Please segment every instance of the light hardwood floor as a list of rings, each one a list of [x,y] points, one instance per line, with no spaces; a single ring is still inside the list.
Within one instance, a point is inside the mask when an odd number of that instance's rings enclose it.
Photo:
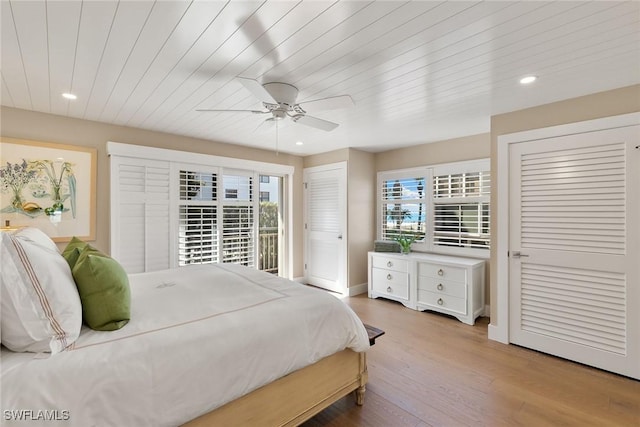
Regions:
[[[505,345],[487,339],[488,318],[480,318],[473,327],[466,325],[452,318],[434,313],[413,311],[397,303],[380,299],[373,300],[362,295],[345,299],[364,322],[385,330],[386,334],[379,338],[368,354],[369,381],[363,407],[357,407],[351,395],[342,399],[304,424],[305,427],[330,426],[378,426],[382,427],[475,426],[640,426],[640,381],[627,378],[513,345]]]

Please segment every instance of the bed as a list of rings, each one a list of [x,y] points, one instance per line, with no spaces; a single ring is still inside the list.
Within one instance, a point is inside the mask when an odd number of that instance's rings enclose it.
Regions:
[[[362,404],[367,377],[366,357],[369,341],[364,326],[350,308],[329,293],[249,268],[230,264],[207,264],[129,276],[131,295],[131,319],[127,325],[115,331],[95,331],[84,326],[75,342],[57,354],[10,351],[2,346],[1,371],[3,422],[7,425],[25,425],[19,418],[54,420],[69,426],[141,426],[298,425],[345,395],[354,392],[357,404]]]

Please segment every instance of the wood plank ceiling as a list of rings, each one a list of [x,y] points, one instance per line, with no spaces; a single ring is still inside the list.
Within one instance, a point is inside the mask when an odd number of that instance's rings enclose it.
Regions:
[[[303,155],[350,147],[374,151],[487,132],[492,115],[633,84],[640,83],[640,1],[562,2],[310,1],[2,1],[1,105],[268,149],[276,149],[275,128],[263,124],[264,114],[197,112],[197,108],[236,109],[262,109],[261,103],[235,78],[241,76],[264,82],[286,82],[299,88],[298,102],[348,93],[356,104],[354,108],[307,113],[341,125],[329,133],[286,120],[279,123],[278,150]],[[539,77],[535,83],[523,87],[517,80],[530,73]],[[78,95],[72,102],[60,96],[66,91]]]

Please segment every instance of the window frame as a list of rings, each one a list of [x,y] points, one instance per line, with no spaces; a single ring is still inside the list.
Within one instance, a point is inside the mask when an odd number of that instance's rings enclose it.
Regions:
[[[190,167],[203,172],[210,170],[216,170],[220,178],[224,173],[241,171],[252,174],[255,187],[260,175],[278,176],[282,178],[281,210],[282,227],[280,251],[284,254],[280,259],[279,275],[289,278],[293,278],[293,204],[291,200],[293,196],[293,177],[295,170],[294,166],[196,153],[191,152],[136,145],[108,141],[106,148],[107,154],[112,157],[111,168],[111,199],[117,201],[119,197],[117,176],[114,172],[114,165],[125,164],[136,164],[151,161],[161,161],[166,162],[171,170],[169,186],[170,200],[165,201],[170,209],[169,229],[165,238],[170,249],[169,262],[169,268],[178,267],[177,246],[178,242],[179,190],[179,179],[175,170],[181,167]],[[111,207],[111,247],[116,248],[115,257],[119,256],[115,242],[119,237],[120,223],[118,216],[119,204],[113,203]],[[259,206],[258,197],[254,195],[254,201],[256,205],[254,212],[254,222],[257,236],[258,221],[255,220]],[[218,179],[218,199],[222,198],[222,183]]]
[[[170,234],[169,238],[171,267],[180,267],[192,264],[200,264],[204,262],[185,263],[181,264],[180,256],[181,218],[181,210],[183,207],[190,208],[212,208],[215,212],[215,216],[216,232],[214,233],[215,239],[215,255],[212,257],[211,262],[219,262],[221,249],[220,232],[221,221],[220,220],[220,213],[221,169],[217,167],[213,167],[194,164],[172,163],[170,166],[170,192],[169,196],[170,210],[169,222],[170,224]],[[215,181],[213,195],[212,199],[193,199],[183,198],[181,186],[182,176],[183,171],[196,174],[207,174],[215,177]]]
[[[424,252],[463,256],[486,259],[490,259],[490,245],[485,249],[454,246],[443,246],[434,244],[435,224],[435,213],[436,205],[445,203],[435,201],[433,183],[434,185],[434,177],[449,174],[471,173],[488,171],[491,177],[490,158],[423,166],[419,167],[384,171],[378,171],[377,176],[376,213],[377,220],[376,231],[376,239],[382,239],[383,233],[383,211],[385,202],[383,198],[383,182],[398,179],[408,179],[425,176],[424,200],[426,216],[425,239],[412,243],[412,250],[418,252]],[[477,203],[487,203],[489,207],[489,218],[491,213],[490,194],[481,196],[482,201]],[[489,241],[492,231],[489,227]]]
[[[424,178],[424,191],[422,203],[424,206],[423,211],[425,216],[429,216],[429,209],[427,201],[427,195],[426,191],[429,181],[425,168],[414,168],[383,172],[379,172],[377,184],[378,191],[377,200],[377,218],[378,222],[377,233],[378,239],[382,239],[384,235],[383,230],[384,224],[387,219],[383,213],[385,204],[393,204],[388,200],[383,200],[384,196],[383,183],[389,181],[410,179],[418,177]],[[420,198],[414,199],[402,199],[402,204],[420,204]],[[425,239],[414,242],[414,245],[421,245],[428,235],[425,232]],[[425,230],[428,228],[425,222]]]

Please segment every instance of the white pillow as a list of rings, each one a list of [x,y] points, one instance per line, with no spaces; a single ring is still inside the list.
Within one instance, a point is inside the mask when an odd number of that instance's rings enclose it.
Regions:
[[[53,242],[51,238],[41,230],[37,228],[33,227],[24,227],[26,228],[21,228],[15,231],[14,235],[24,238],[28,239],[44,247],[51,249],[52,251],[59,252],[57,245]]]
[[[11,350],[21,352],[50,352],[54,354],[64,350],[78,338],[82,323],[82,309],[79,295],[68,264],[62,256],[53,242],[49,243],[35,229],[24,229],[14,232],[0,232],[0,262],[1,266],[0,279],[0,312],[2,344]]]

